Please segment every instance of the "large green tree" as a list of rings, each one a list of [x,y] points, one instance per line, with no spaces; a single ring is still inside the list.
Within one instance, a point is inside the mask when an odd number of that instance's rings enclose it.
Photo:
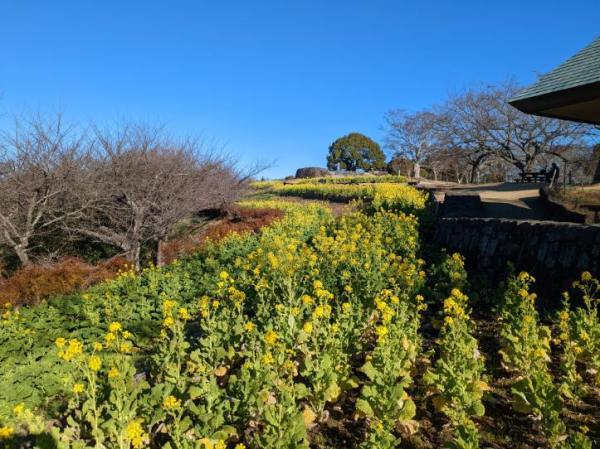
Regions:
[[[366,171],[385,168],[385,156],[379,145],[374,141],[365,135],[358,133],[351,133],[347,135],[339,138],[332,143],[329,148],[329,153],[327,157],[327,167],[331,170],[336,170],[343,169],[351,171],[362,169]]]

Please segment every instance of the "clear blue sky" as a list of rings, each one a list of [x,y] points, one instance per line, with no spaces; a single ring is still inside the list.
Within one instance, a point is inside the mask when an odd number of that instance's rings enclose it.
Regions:
[[[382,141],[382,117],[389,108],[417,110],[443,100],[447,94],[480,82],[499,82],[511,76],[524,84],[563,61],[600,34],[600,0],[403,1],[399,0],[243,1],[58,1],[0,0],[0,127],[7,126],[10,115],[62,110],[71,121],[110,123],[129,119],[162,123],[175,134],[199,135],[247,163],[278,160],[266,174],[269,178],[291,174],[298,166],[323,165],[328,146],[336,137],[355,130]]]

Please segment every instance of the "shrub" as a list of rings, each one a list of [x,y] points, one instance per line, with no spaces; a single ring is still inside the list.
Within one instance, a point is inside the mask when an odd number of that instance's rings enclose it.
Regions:
[[[34,304],[38,303],[42,300],[52,296],[69,294],[85,289],[94,284],[115,276],[127,262],[121,258],[114,258],[98,265],[93,265],[75,257],[67,257],[56,263],[45,265],[29,265],[22,268],[11,275],[0,280],[0,304],[9,303],[13,305]]]
[[[163,255],[165,263],[169,263],[182,256],[194,253],[200,249],[206,240],[217,241],[232,233],[242,234],[247,232],[252,233],[258,232],[262,227],[267,226],[277,219],[283,217],[283,212],[276,209],[238,207],[230,211],[229,217],[222,220],[211,226],[203,232],[182,238],[172,240],[166,243],[163,248]]]
[[[320,177],[329,176],[328,170],[323,168],[317,167],[306,167],[300,168],[296,171],[296,178],[313,178]]]

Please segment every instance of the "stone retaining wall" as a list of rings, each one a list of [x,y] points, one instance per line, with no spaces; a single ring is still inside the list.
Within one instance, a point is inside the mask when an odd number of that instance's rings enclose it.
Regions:
[[[586,215],[570,209],[564,204],[557,200],[552,198],[548,187],[542,187],[539,192],[541,200],[544,202],[546,208],[552,219],[560,221],[565,221],[577,223],[586,223]]]
[[[481,217],[485,216],[483,207],[479,193],[455,192],[450,191],[445,193],[444,201],[440,207],[440,214],[445,217]]]
[[[451,251],[458,251],[467,258],[467,264],[476,270],[489,274],[496,280],[503,280],[507,273],[507,262],[512,262],[518,270],[527,270],[539,280],[538,284],[548,291],[556,293],[567,287],[586,269],[596,276],[600,275],[600,225],[587,225],[572,223],[545,221],[527,221],[485,218],[440,218],[437,223],[435,237],[437,243]]]

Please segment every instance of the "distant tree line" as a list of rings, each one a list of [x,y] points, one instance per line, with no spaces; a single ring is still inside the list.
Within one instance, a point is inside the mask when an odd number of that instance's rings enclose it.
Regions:
[[[449,96],[443,103],[421,111],[409,112],[399,109],[389,111],[385,116],[383,146],[391,159],[386,163],[385,153],[377,143],[362,134],[352,133],[338,139],[330,145],[326,164],[330,170],[367,171],[387,169],[391,173],[400,173],[420,178],[424,169],[427,177],[462,182],[503,181],[512,175],[544,169],[552,162],[569,162],[569,170],[579,179],[591,179],[593,175],[593,144],[598,130],[589,125],[524,114],[507,103],[521,87],[511,81],[502,84],[471,88],[459,94]]]
[[[571,169],[584,172],[580,176],[591,177],[586,171],[593,156],[593,140],[597,135],[597,129],[590,125],[525,114],[510,105],[508,101],[521,87],[512,82],[469,89],[459,94],[450,96],[443,104],[411,114],[401,110],[390,110],[385,117],[385,148],[392,152],[393,158],[403,158],[413,163],[415,176],[419,178],[420,166],[426,166],[430,174],[437,178],[442,173],[458,182],[478,182],[482,177],[490,180],[505,180],[508,174],[535,171],[545,168],[552,161],[563,161],[571,163]]]
[[[171,138],[162,129],[129,123],[108,130],[93,126],[85,132],[66,125],[60,116],[47,119],[38,117],[29,120],[17,119],[13,130],[0,133],[0,244],[24,266],[36,260],[62,251],[64,247],[92,242],[112,248],[113,252],[122,254],[139,268],[142,249],[152,249],[156,263],[162,264],[161,246],[175,224],[204,209],[220,208],[238,198],[245,188],[251,173],[242,173],[229,158],[205,150],[198,140]]]

